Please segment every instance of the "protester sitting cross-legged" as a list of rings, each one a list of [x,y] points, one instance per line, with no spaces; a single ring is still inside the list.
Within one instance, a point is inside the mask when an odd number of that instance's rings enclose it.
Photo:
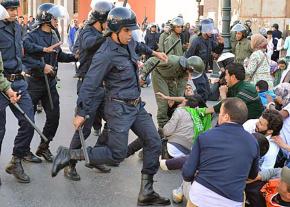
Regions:
[[[243,129],[242,124],[247,120],[248,114],[248,110],[246,104],[238,98],[226,98],[222,103],[218,120],[219,126],[209,130],[199,135],[193,145],[192,150],[188,158],[183,167],[183,179],[188,182],[193,182],[190,189],[188,207],[193,206],[197,206],[210,207],[214,206],[235,207],[241,207],[244,199],[243,193],[245,186],[245,181],[248,177],[252,179],[256,178],[259,169],[258,165],[259,159],[259,147],[257,142],[252,135]]]

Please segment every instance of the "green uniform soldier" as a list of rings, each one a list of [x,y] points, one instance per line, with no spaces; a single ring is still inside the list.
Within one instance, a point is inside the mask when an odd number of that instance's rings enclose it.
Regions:
[[[253,51],[251,47],[250,40],[248,40],[246,36],[247,32],[247,30],[245,26],[241,24],[236,24],[232,29],[232,30],[230,31],[235,33],[236,42],[237,40],[235,47],[233,48],[233,52],[235,55],[235,62],[238,63],[243,64],[245,59],[249,57],[252,53]]]
[[[192,73],[192,76],[197,77],[201,75],[204,70],[204,64],[201,58],[196,56],[193,56],[187,59],[183,56],[169,55],[167,63],[161,62],[157,67],[152,73],[152,78],[153,88],[155,93],[160,92],[168,96],[183,96],[184,94],[185,87],[187,83],[188,77],[188,73]],[[170,120],[167,114],[168,110],[168,102],[156,97],[158,109],[157,112],[157,119],[159,128],[163,128],[163,126]],[[141,71],[141,76],[145,77],[144,76],[158,60],[154,57],[149,59],[145,63]]]
[[[171,22],[171,34],[165,39],[164,44],[164,51],[167,52],[176,41],[180,39],[180,37],[184,23],[183,19],[179,17],[175,17]],[[183,49],[181,41],[180,43],[175,46],[173,50],[168,54],[170,55],[183,56]]]
[[[170,31],[170,27],[169,25],[165,25],[164,28],[164,32],[160,35],[158,45],[158,51],[163,52],[167,52],[165,51],[164,50],[164,43],[166,38],[169,37],[170,33],[171,35]]]

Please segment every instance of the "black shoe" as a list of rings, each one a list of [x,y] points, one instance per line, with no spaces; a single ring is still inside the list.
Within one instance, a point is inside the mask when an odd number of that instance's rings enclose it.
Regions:
[[[6,172],[9,174],[13,174],[15,178],[16,178],[18,182],[23,183],[30,183],[30,179],[28,175],[26,175],[23,168],[21,163],[21,159],[14,156],[13,156],[10,162],[6,168]]]
[[[112,170],[104,165],[96,165],[90,164],[88,165],[84,165],[87,167],[91,169],[96,168],[97,169],[102,173],[110,173],[111,171]]]
[[[75,181],[79,181],[80,179],[80,177],[76,170],[76,162],[72,162],[71,160],[71,162],[68,167],[67,165],[64,169],[64,175],[67,179]]]
[[[139,194],[138,199],[138,205],[141,206],[147,206],[151,205],[160,206],[166,206],[171,204],[170,200],[167,198],[162,197],[157,193],[154,191],[153,186],[153,175],[142,174],[141,185]]]
[[[48,162],[53,162],[53,156],[49,149],[49,145],[45,143],[41,143],[38,148],[36,152],[36,155],[40,157],[42,157]]]
[[[76,149],[74,150],[70,149],[60,146],[57,151],[57,154],[54,160],[53,159],[53,164],[51,173],[52,177],[55,177],[59,171],[70,164],[70,161],[74,160],[75,161],[80,160],[84,160],[84,158],[83,151],[80,149]]]
[[[119,167],[120,165],[120,163],[111,163],[109,164],[105,164],[108,166],[115,167]]]
[[[69,151],[69,149],[64,147],[60,146],[57,151],[57,154],[54,160],[53,161],[52,171],[51,173],[52,177],[55,177],[60,170],[69,165],[69,162],[71,159]]]
[[[31,152],[28,152],[26,156],[23,157],[23,160],[29,162],[36,163],[40,163],[43,161],[41,159],[36,156]]]

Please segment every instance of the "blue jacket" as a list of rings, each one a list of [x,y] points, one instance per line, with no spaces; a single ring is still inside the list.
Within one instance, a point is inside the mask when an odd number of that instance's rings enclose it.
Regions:
[[[78,107],[78,115],[83,116],[91,114],[99,105],[103,100],[103,83],[104,81],[105,95],[107,99],[113,98],[123,100],[136,99],[140,97],[141,90],[139,84],[139,76],[137,63],[138,57],[136,53],[140,51],[148,55],[152,55],[152,50],[144,45],[134,41],[133,40],[129,42],[128,46],[122,46],[116,43],[109,37],[106,40],[95,54],[92,61],[90,68],[85,77],[80,91],[77,103]]]
[[[13,22],[8,22],[0,21],[0,49],[2,56],[2,57],[4,64],[4,73],[12,74],[15,73],[20,73],[23,69],[22,59],[23,55],[23,49],[21,33],[21,27],[18,23],[17,21]]]
[[[256,178],[259,170],[259,147],[255,138],[249,133],[245,131],[242,125],[231,123],[226,123],[209,130],[199,136],[193,145],[190,155],[183,167],[183,176],[184,180],[190,182],[194,180],[205,187],[224,197],[234,201],[241,202],[243,201],[243,193],[246,184],[245,182],[248,177],[252,179]]]
[[[259,92],[259,96],[264,107],[266,107],[268,103],[267,96],[265,95],[267,95],[271,96],[273,100],[277,97],[276,96],[274,92],[270,90],[269,91]]]
[[[43,77],[43,70],[46,64],[53,66],[57,73],[58,62],[71,62],[76,61],[75,57],[71,54],[67,54],[63,52],[60,47],[54,49],[57,51],[54,53],[47,53],[43,52],[43,47],[48,47],[55,44],[59,42],[59,40],[56,34],[53,30],[49,33],[42,31],[39,27],[30,32],[24,37],[24,41],[23,45],[24,45],[25,56],[23,62],[27,69],[29,73],[36,77]],[[42,59],[42,58],[44,58],[44,63]]]
[[[92,60],[93,57],[96,52],[100,47],[102,44],[106,39],[101,33],[92,26],[90,25],[86,25],[80,32],[78,37],[79,45],[80,58],[79,60],[80,64],[79,69],[79,75],[80,77],[84,77],[90,67]]]

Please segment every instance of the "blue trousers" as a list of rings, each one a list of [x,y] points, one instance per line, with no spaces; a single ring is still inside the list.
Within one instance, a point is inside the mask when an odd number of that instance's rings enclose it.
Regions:
[[[4,96],[1,93],[0,98],[0,154],[1,152],[1,148],[6,129],[5,127],[6,123],[6,108],[8,105],[15,116],[18,120],[19,129],[14,141],[13,155],[21,158],[27,154],[30,150],[30,144],[34,134],[34,129],[24,117],[10,102],[6,100]],[[27,84],[25,80],[17,80],[12,83],[11,88],[15,91],[21,92],[21,96],[20,100],[18,104],[22,110],[26,113],[29,118],[34,122],[34,118],[33,107],[31,99],[27,91]]]
[[[161,152],[161,140],[152,119],[150,115],[144,108],[145,103],[141,103],[136,106],[128,105],[127,104],[114,101],[105,101],[104,113],[105,119],[107,122],[108,132],[108,139],[106,145],[102,146],[88,147],[88,151],[90,162],[97,165],[100,164],[112,164],[119,163],[125,159],[127,155],[128,138],[128,134],[130,129],[139,137],[142,139],[144,144],[143,149],[144,156],[142,174],[147,174],[154,175],[158,171],[159,165],[159,161],[158,159]]]
[[[59,125],[60,112],[59,99],[59,95],[56,88],[56,83],[50,82],[50,89],[53,105],[54,107],[52,111],[51,108],[48,95],[48,93],[45,84],[44,79],[39,80],[34,78],[29,78],[28,83],[29,85],[28,90],[32,100],[32,102],[34,106],[34,114],[38,103],[40,99],[46,115],[46,120],[45,124],[43,128],[43,134],[47,137],[49,141],[53,141],[52,140],[56,133],[57,129]]]

